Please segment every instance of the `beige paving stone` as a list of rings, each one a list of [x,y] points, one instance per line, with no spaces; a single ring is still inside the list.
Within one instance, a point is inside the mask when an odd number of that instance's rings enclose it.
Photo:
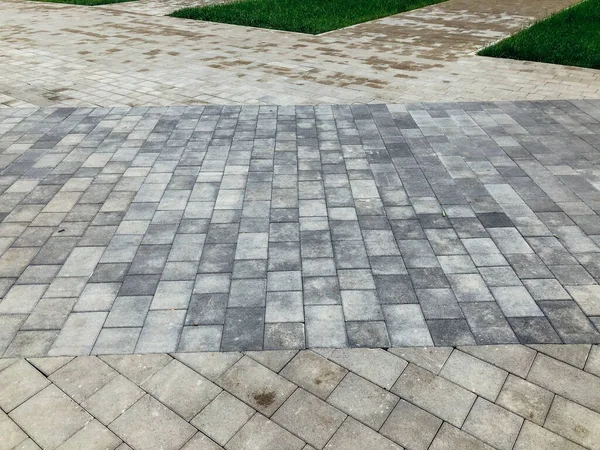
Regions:
[[[459,449],[464,450],[491,450],[494,448],[453,426],[444,422],[441,428],[429,449],[432,450],[455,450]]]
[[[523,422],[522,418],[482,398],[478,398],[468,416],[462,428],[463,430],[498,449],[504,450],[508,450],[512,449],[521,428]]]
[[[527,380],[589,408],[596,411],[600,411],[600,378],[569,365],[548,357],[539,353],[529,374]]]
[[[14,410],[9,415],[31,438],[43,448],[55,448],[64,442],[91,421],[92,417],[58,388],[54,385],[50,385]]]
[[[190,420],[215,398],[222,391],[219,387],[186,366],[177,360],[173,360],[157,372],[140,386],[160,401],[185,419]],[[189,388],[193,385],[193,389]]]
[[[73,357],[45,357],[41,358],[28,358],[27,360],[35,367],[46,376],[50,375],[73,359]]]
[[[531,344],[530,347],[553,358],[554,358],[572,365],[581,369],[584,367],[592,345],[586,344]]]
[[[285,368],[279,373],[292,382],[321,398],[326,399],[348,372],[347,370],[321,356],[310,350],[304,350],[299,352]]]
[[[369,426],[377,430],[381,427],[395,406],[398,401],[398,397],[376,385],[350,372],[329,396],[327,402]]]
[[[539,425],[543,425],[544,421],[552,403],[554,397],[553,393],[518,377],[509,375],[495,403],[522,417]]]
[[[150,396],[146,395],[120,416],[108,428],[136,450],[155,449],[160,448],[166,450],[179,449],[196,433],[196,429],[158,401]]]
[[[299,437],[306,442],[320,450],[328,441],[342,423],[346,417],[344,413],[326,403],[317,397],[302,389],[297,389],[272,417],[272,420]]]
[[[99,359],[95,357],[82,356],[76,358],[49,376],[49,380],[51,381],[77,402],[80,403],[96,392],[119,374]]]
[[[438,374],[453,350],[451,347],[408,347],[406,348],[392,348],[388,350],[403,359],[413,363],[436,374]]]
[[[213,382],[244,355],[238,352],[203,352],[201,353],[178,353],[172,354],[175,358]]]
[[[594,345],[591,350],[587,361],[584,370],[600,377],[600,346]]]
[[[400,400],[380,430],[381,434],[389,438],[393,441],[407,448],[417,450],[426,450],[432,442],[443,421],[414,405],[404,400]]]
[[[582,450],[584,448],[540,426],[528,421],[525,421],[513,450],[537,450],[541,449],[548,450]]]
[[[462,426],[476,398],[475,394],[445,379],[410,363],[392,389],[392,392],[444,420],[456,426]]]
[[[344,349],[316,350],[320,353],[341,366],[376,384],[389,390],[409,363],[381,349],[365,349]]]
[[[109,424],[125,411],[128,408],[139,400],[145,394],[142,390],[122,375],[118,375],[80,404],[97,419],[105,425]]]
[[[182,448],[182,450],[219,450],[223,448],[216,443],[200,432],[197,432]]]
[[[479,395],[492,401],[496,399],[508,374],[503,370],[458,350],[455,350],[450,356],[440,373],[441,376]]]
[[[72,436],[65,442],[56,449],[59,450],[79,450],[84,448],[87,450],[100,450],[113,449],[120,445],[122,441],[107,428],[105,427],[96,420],[91,420],[87,425]]]
[[[401,447],[357,421],[348,417],[326,446],[325,449],[332,450],[360,450],[364,449],[397,450],[401,450]]]
[[[600,414],[561,397],[557,396],[552,405],[545,424],[546,428],[560,435],[585,447],[594,450],[600,449]]]
[[[195,426],[201,431],[221,445],[225,445],[234,434],[251,418],[255,411],[247,405],[226,392],[222,392],[191,421],[191,424]]]
[[[134,383],[140,385],[150,377],[170,362],[173,358],[166,354],[150,354],[146,355],[103,355],[98,358],[126,377]]]
[[[297,350],[274,350],[270,351],[257,351],[245,352],[245,354],[275,372],[279,372],[296,354]]]
[[[216,383],[224,389],[268,417],[272,415],[294,391],[296,386],[291,383],[284,378],[254,361],[248,357],[243,357],[217,379]]]
[[[525,346],[519,345],[487,345],[485,346],[477,346],[459,347],[460,350],[473,356],[488,362],[498,367],[523,378],[527,375],[536,355],[535,351]]]
[[[260,414],[255,414],[229,442],[227,445],[227,450],[276,450],[287,449],[292,450],[296,449],[299,450],[304,447],[304,442],[275,423]]]
[[[21,360],[0,372],[0,407],[4,412],[9,412],[27,400],[50,384],[48,380],[26,361]]]
[[[5,449],[11,449],[17,447],[17,445],[27,439],[27,435],[7,416],[4,412],[0,411],[0,448]]]

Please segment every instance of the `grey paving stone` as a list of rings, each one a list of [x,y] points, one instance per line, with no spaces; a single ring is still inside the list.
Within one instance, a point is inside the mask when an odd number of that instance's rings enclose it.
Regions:
[[[7,413],[26,401],[50,384],[49,381],[27,362],[21,360],[0,372],[0,381],[1,385],[0,392],[0,408]]]
[[[546,356],[542,354],[538,354],[528,375],[527,380],[537,385],[545,388],[568,399],[579,403],[595,411],[600,411],[600,390],[597,389],[600,382],[599,378],[574,367]]]
[[[211,382],[178,361],[173,360],[153,375],[142,384],[141,387],[179,415],[189,421],[194,417],[220,393],[221,389]],[[188,388],[189,385],[195,386],[192,392]]]
[[[120,375],[114,378],[85,400],[81,405],[96,418],[105,425],[109,424],[140,399],[144,395],[144,391],[123,376]]]
[[[392,392],[451,424],[461,427],[476,399],[476,395],[426,370],[410,364],[406,369],[392,388]]]
[[[595,343],[600,342],[600,336],[589,320],[580,309],[574,301],[545,301],[539,303],[540,307],[552,324],[561,338],[566,343],[587,343],[591,342]]]
[[[508,374],[504,371],[494,366],[469,355],[456,349],[449,357],[440,373],[441,376],[491,401],[495,401],[506,379]]]
[[[159,310],[157,311],[149,311],[146,318],[135,349],[135,353],[152,353],[171,352],[176,351],[183,325],[185,316],[185,311],[181,310]]]
[[[91,353],[94,354],[128,354],[133,353],[141,331],[141,328],[103,328],[100,333],[94,346]]]
[[[429,450],[448,450],[458,448],[466,450],[490,450],[494,447],[488,445],[474,437],[458,429],[447,423],[444,423],[435,438]]]
[[[196,429],[159,402],[149,395],[146,395],[108,426],[111,431],[137,449],[149,449],[154,448],[158,445],[166,449],[177,449],[187,442],[195,433]]]
[[[303,439],[306,442],[318,448],[323,448],[337,429],[347,416],[335,408],[317,397],[302,389],[297,389],[276,412],[272,417],[272,420]]]
[[[40,330],[35,331],[19,331],[14,338],[4,353],[4,357],[20,357],[41,356],[46,355],[48,351],[51,347],[58,333],[57,329],[48,331]]]
[[[252,308],[228,308],[226,313],[221,346],[221,351],[263,350],[265,308],[250,307]]]
[[[325,448],[326,449],[355,450],[363,448],[376,448],[384,450],[397,450],[401,448],[386,438],[367,427],[361,424],[350,417],[348,417],[329,442]]]
[[[344,318],[342,306],[334,305],[314,305],[310,306],[305,306],[305,321],[307,345],[310,347],[345,347],[347,344],[347,339],[344,322]]]
[[[512,449],[523,423],[523,419],[496,405],[482,398],[478,398],[467,418],[462,429],[472,435],[493,446],[500,449]]]
[[[497,399],[498,405],[524,418],[542,426],[552,403],[554,395],[549,391],[510,374]]]
[[[517,450],[531,450],[539,448],[545,448],[549,450],[580,450],[584,448],[548,430],[531,422],[525,421],[514,448]]]
[[[280,373],[284,377],[315,395],[323,399],[327,398],[329,395],[347,373],[347,370],[342,367],[311,351],[300,351]]]
[[[73,355],[89,354],[90,353],[104,323],[107,317],[107,312],[89,312],[87,313],[72,313],[68,318],[48,353],[49,356]]]
[[[296,449],[299,450],[303,448],[305,444],[304,442],[275,423],[260,414],[255,414],[228,443],[228,447],[234,450],[238,450],[250,448],[258,448],[266,450],[277,450],[283,448],[292,450]]]
[[[264,349],[267,350],[277,350],[300,349],[306,348],[305,326],[302,322],[288,323],[269,323],[265,324]]]
[[[486,345],[482,346],[473,346],[461,347],[460,350],[473,356],[481,360],[489,362],[495,366],[522,377],[526,377],[536,356],[536,352],[528,347],[520,345]]]
[[[598,436],[600,429],[598,425],[600,422],[600,414],[590,410],[578,404],[557,396],[552,405],[545,424],[546,428],[584,447],[594,449],[600,448]]]
[[[33,440],[44,448],[56,448],[92,420],[90,415],[54,385],[50,385],[13,411],[10,416]]]
[[[416,450],[424,450],[428,448],[439,429],[443,421],[434,416],[404,400],[400,400],[380,430],[380,433],[395,442],[407,448],[413,448]]]
[[[379,429],[387,418],[399,399],[394,395],[366,380],[350,372],[341,382],[326,400],[332,405],[372,428]]]
[[[233,395],[261,413],[269,417],[275,412],[292,393],[295,389],[295,386],[284,378],[268,369],[262,365],[254,361],[248,357],[243,357],[216,379],[216,383]]]
[[[388,331],[390,335],[390,339],[393,346],[423,346],[432,345],[433,341],[419,305],[383,305],[384,316],[388,325]]]

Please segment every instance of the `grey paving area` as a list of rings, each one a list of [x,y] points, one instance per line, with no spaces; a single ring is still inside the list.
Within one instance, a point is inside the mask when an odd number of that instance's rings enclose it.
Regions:
[[[247,352],[191,353],[0,359],[0,449],[116,450],[322,450],[600,450],[600,347],[582,344],[497,346],[375,349],[332,349]]]
[[[0,351],[5,357],[20,356],[258,350],[336,347],[448,346],[517,343],[600,343],[600,101],[549,102],[270,107],[247,106],[6,109],[0,110]]]

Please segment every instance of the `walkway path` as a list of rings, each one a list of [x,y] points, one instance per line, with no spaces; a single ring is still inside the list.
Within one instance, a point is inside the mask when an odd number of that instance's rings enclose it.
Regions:
[[[600,75],[598,71],[535,63],[495,59],[475,56],[475,50],[518,30],[535,19],[571,4],[573,0],[544,0],[533,2],[509,0],[500,3],[456,0],[317,36],[258,29],[147,15],[127,11],[148,11],[153,3],[129,3],[95,8],[33,2],[3,0],[0,4],[2,15],[0,19],[0,103],[7,106],[48,105],[85,106],[215,104],[339,104],[419,101],[551,99],[600,98]],[[166,2],[175,10],[180,3]],[[171,8],[161,7],[158,11],[165,14]]]
[[[26,360],[0,360],[0,448],[14,449],[158,450],[217,450],[223,447],[229,450],[397,450],[406,449],[457,450],[515,449],[520,450],[596,450],[600,448],[600,347],[586,345],[536,346],[532,348],[517,345],[494,347],[371,350],[367,349],[230,353],[193,353],[65,358],[34,358]]]

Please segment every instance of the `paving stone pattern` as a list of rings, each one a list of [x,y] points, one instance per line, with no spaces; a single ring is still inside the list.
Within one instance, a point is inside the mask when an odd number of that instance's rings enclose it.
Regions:
[[[71,108],[5,109],[0,112],[0,254],[0,351],[5,357],[24,356],[296,349],[330,347],[387,347],[504,344],[598,343],[600,322],[600,101],[555,101],[535,103],[486,103],[276,107],[234,106],[75,109]]]
[[[587,344],[543,344],[530,347],[519,345],[375,349],[333,349],[248,352],[190,353],[0,359],[0,449],[173,450],[250,450],[322,450],[402,450],[449,449],[472,450],[565,450],[600,449],[600,348]]]

